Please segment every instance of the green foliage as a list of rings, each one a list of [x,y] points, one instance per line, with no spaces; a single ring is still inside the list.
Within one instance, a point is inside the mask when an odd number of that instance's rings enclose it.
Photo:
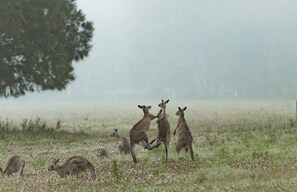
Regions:
[[[43,157],[36,157],[30,165],[35,168],[41,168],[45,166],[48,160],[49,159],[47,159]]]
[[[120,179],[120,178],[122,174],[117,162],[117,160],[112,160],[111,171],[112,174],[115,179]]]
[[[289,120],[289,124],[291,127],[295,127],[295,123],[291,117]]]
[[[43,90],[60,90],[65,88],[67,84],[75,78],[73,72],[72,61],[77,61],[82,59],[87,56],[92,47],[90,43],[93,35],[93,24],[85,19],[85,15],[76,6],[75,1],[69,0],[30,0],[26,1],[14,0],[7,1],[1,0],[0,5],[0,96],[18,96],[26,94],[26,92],[31,92]]]

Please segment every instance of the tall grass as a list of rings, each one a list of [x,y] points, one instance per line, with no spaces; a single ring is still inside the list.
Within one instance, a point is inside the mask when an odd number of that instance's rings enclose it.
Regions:
[[[7,141],[14,142],[22,142],[34,139],[34,140],[39,139],[47,139],[62,140],[66,142],[70,142],[81,141],[87,139],[93,138],[97,134],[89,134],[84,132],[84,130],[80,130],[77,132],[72,132],[61,129],[62,123],[59,119],[53,124],[49,124],[45,121],[38,117],[35,119],[23,119],[22,124],[18,125],[11,121],[7,119],[0,119],[0,138]]]

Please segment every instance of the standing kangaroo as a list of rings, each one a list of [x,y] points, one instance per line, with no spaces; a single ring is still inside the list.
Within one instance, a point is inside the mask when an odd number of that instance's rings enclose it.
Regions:
[[[138,106],[139,108],[143,110],[144,115],[142,119],[135,124],[130,131],[129,135],[130,137],[130,143],[131,153],[134,163],[136,163],[138,162],[136,157],[135,150],[135,144],[139,144],[141,142],[144,146],[144,148],[151,149],[149,143],[148,139],[147,132],[150,126],[151,120],[152,120],[157,117],[149,113],[149,111],[151,108],[151,106],[139,105]]]
[[[12,156],[8,159],[5,170],[3,172],[2,168],[0,168],[0,172],[5,175],[9,176],[13,173],[16,173],[20,171],[20,176],[23,177],[23,170],[25,166],[25,162],[21,157],[20,155],[16,155]]]
[[[111,137],[113,137],[117,138],[118,142],[118,148],[120,152],[120,154],[124,153],[125,154],[129,154],[130,152],[130,145],[129,140],[125,137],[120,136],[117,129],[114,129],[114,131],[111,135]]]
[[[162,141],[165,146],[166,154],[166,162],[168,159],[168,155],[170,140],[170,127],[166,114],[166,105],[169,101],[170,100],[164,101],[162,98],[162,101],[158,106],[161,108],[158,114],[157,127],[158,125],[158,133],[156,143],[156,145],[151,148],[159,147]]]
[[[71,157],[61,166],[58,165],[59,159],[56,160],[55,158],[53,161],[53,165],[49,166],[48,169],[50,171],[56,171],[61,177],[62,178],[66,177],[69,175],[74,175],[75,173],[77,180],[78,178],[78,174],[87,170],[90,170],[92,178],[94,179],[96,178],[94,166],[86,159],[84,157],[78,156],[74,156],[72,157]]]
[[[182,110],[179,106],[178,108],[178,110],[176,113],[177,117],[178,115],[179,117],[176,129],[174,131],[174,135],[176,134],[176,130],[178,131],[178,139],[176,145],[176,149],[178,156],[179,154],[181,149],[185,147],[186,155],[189,148],[190,151],[191,159],[194,160],[194,155],[192,145],[193,138],[189,128],[187,124],[184,116],[184,112],[187,108],[188,107],[184,107]]]

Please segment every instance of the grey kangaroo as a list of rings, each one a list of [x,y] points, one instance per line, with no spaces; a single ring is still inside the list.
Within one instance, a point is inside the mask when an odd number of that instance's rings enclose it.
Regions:
[[[108,157],[108,153],[105,149],[101,148],[97,151],[99,152],[99,156],[102,157]]]
[[[162,101],[158,106],[161,108],[158,114],[157,127],[158,125],[158,133],[155,146],[152,146],[152,149],[160,146],[161,142],[165,145],[166,155],[166,161],[168,160],[168,156],[170,140],[170,127],[166,114],[166,105],[169,101],[170,100],[164,101],[162,98]],[[154,141],[154,140],[151,143],[151,145]]]
[[[181,149],[185,147],[186,155],[189,149],[190,151],[190,155],[192,160],[194,160],[194,155],[192,145],[193,138],[190,130],[187,124],[184,116],[184,112],[187,108],[188,107],[184,107],[182,110],[179,106],[178,109],[178,111],[176,113],[177,117],[178,115],[179,117],[176,129],[174,130],[174,134],[175,136],[177,130],[178,136],[178,137],[176,145],[176,149],[178,156],[179,154]]]
[[[135,144],[139,144],[141,142],[144,146],[144,148],[151,149],[149,143],[148,139],[147,132],[150,126],[151,120],[155,119],[158,116],[155,116],[149,113],[149,111],[151,108],[151,106],[139,105],[138,106],[139,108],[143,110],[144,115],[142,119],[135,124],[130,131],[129,135],[130,137],[130,143],[131,153],[133,160],[134,164],[138,162],[136,157],[135,150]]]
[[[10,157],[7,162],[5,170],[3,172],[2,168],[0,168],[0,172],[5,175],[9,176],[13,173],[15,173],[20,172],[20,176],[23,177],[23,170],[25,166],[25,162],[21,157],[20,155],[14,155]]]
[[[118,142],[118,148],[120,152],[120,154],[124,153],[125,154],[129,154],[130,152],[130,145],[129,140],[125,137],[120,136],[117,129],[114,129],[114,131],[111,135],[111,137],[113,137],[117,138]]]
[[[72,157],[71,157],[61,166],[58,165],[59,159],[54,159],[53,161],[53,165],[50,165],[48,168],[49,171],[56,171],[61,177],[62,178],[66,177],[69,175],[76,175],[77,180],[80,172],[83,172],[87,170],[90,170],[91,174],[91,176],[94,180],[96,178],[94,166],[86,159],[84,157],[78,156],[74,156]]]

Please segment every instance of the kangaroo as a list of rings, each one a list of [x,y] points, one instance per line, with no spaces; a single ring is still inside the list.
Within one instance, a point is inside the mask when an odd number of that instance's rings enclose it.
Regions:
[[[178,109],[178,111],[176,113],[177,117],[178,115],[179,117],[176,129],[174,131],[173,135],[177,134],[176,133],[177,130],[178,132],[178,139],[176,145],[176,150],[179,157],[180,150],[184,147],[187,155],[188,148],[190,151],[191,159],[194,160],[194,155],[192,145],[193,138],[189,128],[187,124],[184,116],[184,112],[187,108],[188,107],[184,107],[182,110],[179,106]]]
[[[135,144],[139,144],[141,142],[144,146],[144,148],[151,149],[148,139],[147,132],[150,126],[151,120],[155,119],[158,116],[155,116],[149,113],[149,111],[151,108],[151,106],[139,105],[138,106],[139,108],[143,110],[144,115],[142,119],[135,124],[130,131],[129,135],[130,137],[130,143],[131,153],[133,160],[134,164],[138,162],[136,158],[135,149]]]
[[[3,172],[2,168],[0,168],[0,172],[5,175],[9,176],[13,173],[16,173],[20,171],[20,176],[23,177],[23,170],[25,166],[25,162],[21,157],[20,155],[14,155],[10,157],[7,162],[5,170]]]
[[[114,129],[114,131],[111,135],[111,137],[113,137],[117,138],[118,142],[118,148],[120,152],[120,154],[124,153],[125,154],[129,154],[130,152],[130,145],[129,140],[125,137],[120,136],[117,129]]]
[[[158,106],[161,108],[157,116],[158,116],[157,124],[158,128],[158,133],[156,141],[156,145],[151,148],[159,147],[162,141],[165,146],[166,154],[166,162],[168,159],[168,155],[170,140],[170,127],[166,114],[166,105],[169,101],[170,100],[164,101],[162,98],[162,101]],[[154,140],[150,143],[152,144],[152,143]]]
[[[53,165],[51,165],[48,167],[48,171],[56,171],[61,177],[62,178],[66,177],[69,175],[73,175],[75,174],[77,179],[80,172],[83,172],[87,170],[90,170],[91,174],[91,176],[94,180],[96,178],[94,166],[86,159],[84,157],[78,156],[74,156],[72,157],[71,157],[61,166],[58,165],[59,159],[54,159],[53,161]]]
[[[108,157],[108,152],[104,149],[99,149],[98,152],[99,152],[99,156],[102,157]]]

